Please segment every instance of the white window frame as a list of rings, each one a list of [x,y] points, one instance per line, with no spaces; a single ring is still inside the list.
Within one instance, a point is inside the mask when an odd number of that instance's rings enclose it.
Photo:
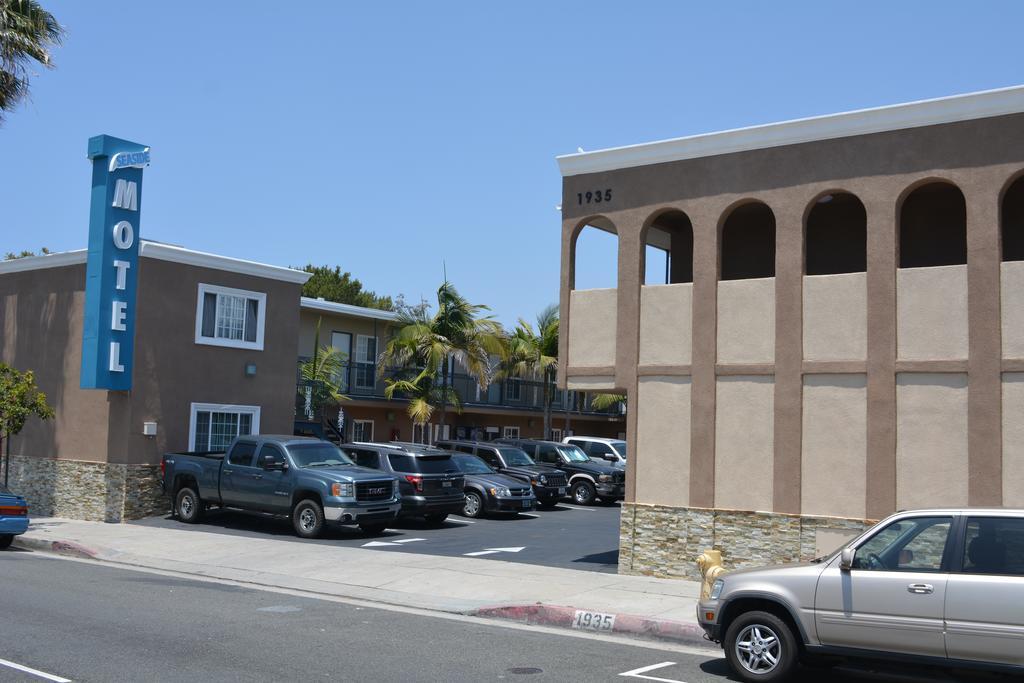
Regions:
[[[516,439],[520,438],[520,426],[502,426],[502,438],[507,438]]]
[[[266,293],[238,289],[203,283],[199,283],[198,290],[195,329],[195,343],[206,345],[262,351],[264,347],[264,340],[266,313]],[[206,293],[241,297],[258,300],[256,338],[255,342],[203,336],[202,330],[204,298]]]
[[[260,406],[225,404],[201,403],[192,402],[190,408],[189,439],[189,450],[196,451],[196,435],[197,413],[201,411],[237,413],[251,413],[251,435],[259,435],[259,430],[261,410]]]
[[[351,382],[354,387],[360,389],[374,389],[376,386],[376,366],[377,360],[376,356],[379,345],[379,341],[376,336],[357,334],[355,341],[355,350],[353,354],[355,358],[353,363],[355,372]],[[363,360],[360,356],[360,340],[374,340],[374,355],[368,360]],[[359,382],[361,366],[365,366],[370,365],[373,369],[373,373],[369,384],[364,384]]]
[[[563,438],[563,429],[559,428],[551,428],[552,436],[552,440],[556,441],[561,442]]]
[[[353,431],[353,441],[372,442],[374,441],[374,420],[370,419],[352,419]],[[369,431],[370,435],[369,438],[361,437],[356,437],[356,425],[363,425],[365,435],[365,426],[369,424]]]

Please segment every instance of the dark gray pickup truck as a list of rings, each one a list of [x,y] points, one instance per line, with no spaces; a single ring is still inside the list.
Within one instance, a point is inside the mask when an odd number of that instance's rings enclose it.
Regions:
[[[172,498],[174,514],[182,522],[199,523],[206,509],[213,506],[264,512],[289,516],[298,536],[314,539],[322,533],[325,524],[357,525],[368,534],[380,533],[398,516],[401,504],[397,479],[392,475],[358,466],[334,444],[317,439],[291,436],[261,435],[237,437],[226,452],[189,452],[164,454],[161,465],[163,492]]]

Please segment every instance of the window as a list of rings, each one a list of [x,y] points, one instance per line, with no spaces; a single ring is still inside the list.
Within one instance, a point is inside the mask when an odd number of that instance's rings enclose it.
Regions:
[[[901,520],[891,523],[857,548],[853,565],[853,569],[880,571],[940,571],[952,519],[948,517],[921,517]]]
[[[234,438],[241,435],[259,434],[260,406],[245,406],[193,403],[191,407],[189,449],[200,451],[224,451]]]
[[[501,467],[501,463],[496,453],[488,448],[482,448],[478,450],[477,455],[485,461],[489,465],[495,468]]]
[[[520,438],[520,428],[517,426],[504,426],[502,429],[502,438]]]
[[[559,441],[563,440],[563,430],[561,429],[552,428],[552,440]]]
[[[515,401],[522,401],[522,380],[516,379],[510,379],[505,382],[506,394],[506,400]]]
[[[360,449],[345,449],[344,452],[359,466],[376,469],[379,468],[379,457],[376,451]]]
[[[561,464],[561,459],[557,450],[554,446],[545,444],[540,444],[539,453],[537,457],[538,461],[545,464],[552,464],[556,465]]]
[[[266,294],[206,284],[199,284],[195,335],[195,343],[258,350],[263,350],[264,336]]]
[[[369,442],[373,441],[373,428],[374,424],[373,420],[353,420],[353,441],[362,442]]]
[[[273,465],[280,465],[286,461],[284,454],[278,447],[272,444],[265,444],[260,451],[259,457],[256,464],[262,467],[264,459],[268,456],[273,457]]]
[[[355,374],[355,387],[365,389],[374,389],[376,380],[375,370],[377,351],[377,338],[371,336],[357,335]]]
[[[970,517],[967,522],[963,564],[963,572],[1001,575],[1024,576],[1024,518],[986,518]]]
[[[255,453],[255,444],[248,442],[239,442],[232,448],[228,458],[228,463],[237,466],[251,466],[254,453]]]

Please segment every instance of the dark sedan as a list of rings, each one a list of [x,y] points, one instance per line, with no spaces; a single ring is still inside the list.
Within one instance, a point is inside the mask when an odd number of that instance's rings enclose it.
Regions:
[[[500,513],[515,513],[534,510],[538,501],[530,485],[518,479],[496,472],[481,459],[473,455],[453,453],[452,458],[461,472],[465,475],[465,502],[462,514],[475,519],[489,512]]]

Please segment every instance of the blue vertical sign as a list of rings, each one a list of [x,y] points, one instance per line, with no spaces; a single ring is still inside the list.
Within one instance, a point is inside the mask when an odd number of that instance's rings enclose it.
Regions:
[[[88,157],[92,162],[92,181],[80,387],[85,389],[131,390],[132,370],[139,246],[139,230],[143,168],[150,163],[150,151],[146,146],[101,134],[88,140]]]

